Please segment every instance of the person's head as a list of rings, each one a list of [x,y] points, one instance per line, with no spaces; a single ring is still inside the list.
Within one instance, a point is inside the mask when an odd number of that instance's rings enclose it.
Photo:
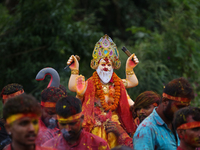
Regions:
[[[100,78],[104,83],[108,83],[112,77],[113,69],[119,69],[121,65],[121,63],[119,59],[119,53],[116,45],[108,35],[104,35],[96,44],[94,48],[92,56],[93,58],[91,61],[91,68],[96,70]]]
[[[65,94],[66,97],[67,95],[67,90],[65,86],[60,84],[59,86],[60,90],[61,88],[62,90]]]
[[[13,84],[9,84],[4,87],[1,92],[1,96],[3,100],[3,104],[5,104],[5,103],[8,99],[21,94],[24,93],[23,86],[19,84],[15,83],[11,83]]]
[[[72,96],[67,96],[63,98],[62,98],[57,102],[56,106],[56,110],[58,117],[57,116],[58,120],[59,127],[61,131],[63,134],[63,136],[69,143],[72,142],[76,141],[79,137],[81,132],[82,127],[82,123],[84,119],[84,115],[82,113],[82,105],[81,101],[77,98]]]
[[[53,87],[47,87],[49,88],[45,88],[41,93],[41,100],[42,114],[41,118],[45,125],[49,128],[54,128],[56,125],[56,108],[55,110],[56,104],[57,102],[60,98],[65,97],[65,92],[63,92],[63,90],[59,88]]]
[[[160,95],[152,91],[146,91],[142,93],[136,98],[134,105],[133,106],[132,112],[133,116],[133,118],[134,118],[138,117],[141,123],[147,116],[149,116],[150,115],[154,108],[158,106],[159,104],[160,99],[161,99]]]
[[[24,146],[32,146],[35,144],[35,140],[39,129],[38,120],[41,115],[41,108],[38,102],[33,96],[24,93],[22,94],[9,99],[5,104],[3,108],[3,117],[6,121],[5,127],[8,133],[12,138],[12,142],[17,143]]]
[[[185,78],[181,77],[182,78],[178,78],[171,81],[166,85],[163,91],[161,102],[163,115],[170,121],[174,120],[173,119],[174,113],[179,109],[190,105],[191,100],[194,99],[194,92],[192,87],[188,81]]]
[[[175,113],[174,120],[173,122],[179,136],[181,143],[181,145],[186,145],[195,149],[196,147],[200,147],[200,108],[194,107],[188,106],[190,107],[186,107],[179,110]]]

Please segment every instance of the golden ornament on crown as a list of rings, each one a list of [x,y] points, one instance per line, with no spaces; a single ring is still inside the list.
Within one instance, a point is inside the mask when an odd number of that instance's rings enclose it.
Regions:
[[[92,56],[94,58],[91,61],[91,68],[93,69],[97,69],[100,59],[105,59],[106,57],[110,60],[112,61],[112,66],[113,64],[114,69],[119,69],[121,65],[121,61],[119,59],[119,53],[116,45],[112,40],[106,33],[96,44],[94,48]]]

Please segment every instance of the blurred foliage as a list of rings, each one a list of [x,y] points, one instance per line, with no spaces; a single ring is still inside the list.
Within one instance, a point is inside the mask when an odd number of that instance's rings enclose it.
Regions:
[[[163,30],[157,30],[153,32],[149,32],[145,27],[132,27],[127,29],[127,31],[130,30],[137,39],[134,46],[135,51],[137,51],[137,56],[139,57],[140,63],[136,69],[138,78],[140,83],[139,84],[137,90],[140,93],[146,90],[152,90],[156,91],[161,94],[164,85],[171,80],[182,76],[188,79],[193,86],[195,90],[195,94],[196,98],[192,105],[198,105],[199,99],[200,98],[199,94],[200,86],[199,88],[200,79],[199,74],[200,69],[199,67],[200,61],[199,56],[200,58],[199,28],[200,30],[200,10],[199,12],[200,5],[198,1],[186,1],[173,0],[173,7],[166,10],[160,8],[159,13],[159,22]]]
[[[150,1],[144,0],[129,0],[123,1],[115,0],[101,1],[95,0],[91,1],[87,0],[28,0],[30,1],[21,0],[14,6],[10,7],[0,0],[0,56],[1,64],[0,85],[1,89],[7,84],[15,82],[22,84],[26,92],[34,95],[39,99],[41,90],[47,86],[49,81],[49,76],[43,81],[38,82],[35,79],[36,74],[44,67],[52,67],[58,71],[61,79],[61,84],[67,87],[70,74],[70,70],[63,70],[70,55],[75,54],[81,56],[80,65],[80,73],[85,75],[86,79],[90,77],[93,71],[90,67],[90,62],[93,49],[95,44],[104,34],[108,34],[114,41],[117,45],[120,52],[120,58],[122,62],[122,67],[116,71],[121,78],[125,78],[125,65],[127,57],[121,50],[122,46],[126,46],[131,52],[136,54],[140,62],[134,70],[139,80],[139,86],[127,90],[133,100],[142,92],[146,90],[152,90],[162,94],[163,86],[171,80],[175,78],[183,76],[188,79],[194,88],[196,97],[192,105],[198,105],[200,92],[200,77],[198,76],[200,72],[199,66],[200,62],[200,44],[199,40],[200,34],[200,5],[199,1],[193,0],[154,0]],[[67,90],[71,94],[76,94]]]

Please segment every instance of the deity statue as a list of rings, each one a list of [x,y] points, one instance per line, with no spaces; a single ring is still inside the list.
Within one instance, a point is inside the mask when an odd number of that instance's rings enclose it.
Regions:
[[[114,69],[119,69],[121,65],[119,58],[119,53],[116,45],[108,35],[104,35],[96,44],[93,51],[91,63],[91,68],[96,70],[93,74],[89,79],[85,81],[85,77],[79,74],[79,63],[76,57],[72,55],[67,62],[71,70],[71,74],[68,85],[69,90],[77,93],[77,97],[82,101],[82,107],[84,116],[84,120],[83,125],[84,129],[106,140],[111,148],[112,148],[118,145],[117,138],[114,134],[110,133],[106,134],[105,127],[108,120],[113,121],[120,124],[126,131],[126,132],[131,134],[135,132],[136,128],[129,108],[134,104],[133,100],[129,96],[126,90],[126,88],[134,87],[138,85],[138,80],[133,70],[133,69],[139,62],[134,53],[127,59],[126,66],[126,79],[120,79],[114,71]]]

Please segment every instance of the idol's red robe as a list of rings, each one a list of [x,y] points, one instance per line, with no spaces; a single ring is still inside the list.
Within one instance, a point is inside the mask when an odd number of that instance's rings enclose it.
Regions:
[[[58,150],[54,148],[45,147],[41,147],[36,145],[35,148],[35,150]],[[9,145],[4,148],[3,150],[12,150],[11,145],[10,143]]]
[[[94,107],[95,97],[95,93],[96,93],[95,89],[95,85],[93,79],[93,77],[90,77],[87,81],[87,88],[84,97],[82,107],[84,118],[83,127],[84,127],[86,131],[91,132],[96,122],[95,121]],[[119,120],[124,129],[128,132],[126,133],[132,134],[134,133],[136,129],[136,125],[133,123],[134,121],[132,117],[132,115],[129,108],[130,108],[128,101],[125,87],[122,80],[120,78],[120,83],[121,95],[120,97],[118,106],[116,111],[119,118]]]
[[[39,119],[39,131],[35,142],[36,144],[41,146],[43,144],[47,141],[59,134],[59,129],[57,128],[51,129],[47,128],[41,119]]]
[[[109,150],[109,147],[106,141],[101,138],[86,131],[82,130],[78,140],[77,141],[77,142],[71,145],[65,140],[62,134],[62,133],[51,139],[42,145],[42,146],[47,147],[55,148],[59,150],[69,150],[67,149],[74,150]]]

